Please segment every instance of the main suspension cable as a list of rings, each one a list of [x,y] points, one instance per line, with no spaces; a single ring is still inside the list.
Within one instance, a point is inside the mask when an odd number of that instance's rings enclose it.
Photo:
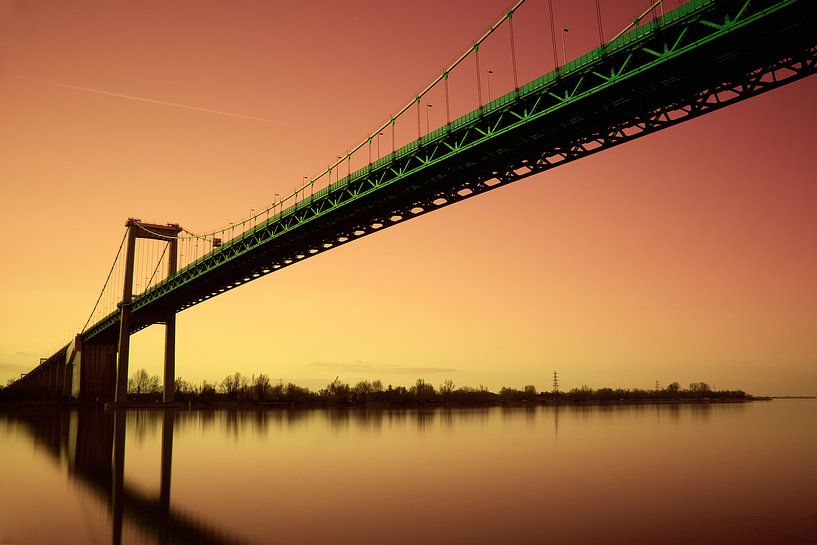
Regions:
[[[169,243],[166,243],[164,249],[160,255],[156,267],[146,285],[145,289],[143,293],[150,287],[155,276],[160,266],[169,246]]]
[[[95,304],[88,318],[82,328],[81,333],[85,331],[95,312],[103,295],[114,270],[117,264],[128,233],[126,230],[118,249],[116,256]]]

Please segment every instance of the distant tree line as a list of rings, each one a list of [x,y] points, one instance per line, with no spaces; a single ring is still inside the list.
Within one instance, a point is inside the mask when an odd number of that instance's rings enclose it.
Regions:
[[[457,386],[449,378],[436,387],[420,377],[411,387],[386,385],[380,380],[368,381],[364,380],[352,385],[336,379],[316,392],[292,383],[273,383],[266,374],[247,376],[235,371],[216,384],[205,381],[195,384],[178,377],[175,382],[176,400],[180,402],[209,405],[222,403],[277,404],[315,406],[361,405],[365,404],[403,406],[451,404],[458,405],[592,403],[716,400],[749,400],[754,398],[740,390],[714,390],[706,382],[697,382],[684,389],[675,381],[661,389],[636,389],[606,388],[593,389],[586,385],[566,391],[538,391],[532,384],[519,389],[504,387],[495,393],[482,386],[476,388]],[[162,385],[158,375],[151,375],[143,368],[134,372],[128,383],[129,400],[151,403],[162,400]],[[22,401],[48,398],[48,392],[29,388],[23,391],[13,388],[11,381],[5,388],[0,385],[0,401]]]
[[[575,388],[563,393],[556,393],[550,392],[542,394],[547,399],[561,398],[575,403],[588,402],[643,401],[673,401],[696,400],[745,400],[753,398],[741,390],[714,390],[705,382],[691,383],[687,389],[682,389],[679,383],[673,382],[663,389],[658,388],[649,390],[643,389],[600,388],[595,390],[585,385],[579,388]]]
[[[484,387],[457,387],[451,379],[445,380],[437,387],[421,378],[410,387],[385,385],[380,380],[368,381],[364,380],[352,385],[336,379],[316,392],[292,383],[273,383],[266,374],[247,376],[235,371],[218,383],[203,382],[196,384],[176,378],[176,401],[207,404],[222,403],[257,403],[325,406],[375,404],[403,406],[444,404],[465,405],[579,403],[588,403],[713,400],[747,400],[753,398],[740,390],[714,390],[705,382],[693,383],[683,390],[677,382],[670,383],[666,388],[653,390],[610,388],[593,389],[585,385],[565,392],[539,391],[531,384],[520,389],[502,387],[497,394]],[[130,399],[145,401],[160,401],[162,389],[158,375],[151,376],[143,369],[135,372],[129,383]]]

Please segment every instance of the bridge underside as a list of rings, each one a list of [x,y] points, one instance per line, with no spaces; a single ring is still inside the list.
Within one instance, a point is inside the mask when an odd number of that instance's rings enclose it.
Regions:
[[[631,46],[605,51],[580,70],[568,70],[532,93],[523,88],[488,105],[469,123],[450,126],[419,141],[409,153],[397,154],[385,163],[333,185],[330,191],[320,193],[218,250],[135,302],[132,317],[135,329],[160,321],[167,313],[182,310],[266,274],[336,246],[397,223],[732,104],[814,73],[817,65],[817,19],[813,2],[791,2],[772,14],[761,9],[781,2],[751,2],[760,23],[750,22],[720,34],[703,21],[734,21],[749,15],[744,1],[711,3],[694,21],[671,23],[650,29]],[[117,334],[116,317],[89,333],[91,337],[111,342]],[[586,83],[593,77],[598,85]]]

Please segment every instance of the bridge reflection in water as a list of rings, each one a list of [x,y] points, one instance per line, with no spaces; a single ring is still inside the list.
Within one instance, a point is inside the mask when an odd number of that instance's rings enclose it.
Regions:
[[[230,536],[224,531],[213,528],[189,514],[173,508],[171,501],[172,456],[175,413],[169,410],[163,411],[162,424],[160,487],[158,495],[146,493],[125,481],[126,429],[127,412],[123,410],[81,410],[71,412],[59,411],[26,412],[15,416],[15,420],[31,433],[39,450],[46,451],[58,462],[66,460],[69,477],[105,504],[112,520],[111,544],[118,545],[122,543],[123,527],[126,522],[139,530],[149,541],[162,544],[239,544],[244,542]]]
[[[810,432],[798,417],[814,407],[715,403],[688,405],[622,405],[428,408],[400,409],[222,409],[167,412],[156,410],[80,411],[17,409],[0,414],[0,543],[284,543],[359,543],[481,545],[512,542],[539,543],[545,529],[551,543],[585,545],[603,535],[608,543],[661,543],[669,545],[696,543],[758,543],[753,532],[771,535],[791,526],[798,536],[815,535],[811,510],[815,479],[805,478],[813,464],[802,446]],[[759,492],[772,488],[781,492],[768,498]],[[673,493],[665,493],[669,474]]]

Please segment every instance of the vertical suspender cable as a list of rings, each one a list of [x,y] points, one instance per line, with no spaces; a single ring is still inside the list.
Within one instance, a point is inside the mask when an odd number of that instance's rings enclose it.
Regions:
[[[604,45],[603,29],[601,12],[600,7],[600,0],[595,0],[596,8],[597,19],[598,25],[599,43],[602,48]]]
[[[421,100],[419,96],[417,96],[416,99],[417,118],[418,134],[418,140],[420,139],[422,134],[421,127],[421,110],[420,106]]]
[[[559,67],[558,58],[556,37],[555,36],[555,23],[554,19],[553,12],[552,0],[548,0],[550,21],[550,25],[552,38],[552,48],[554,60],[554,69],[558,71]]]
[[[82,332],[84,332],[91,320],[98,307],[99,304],[103,297],[111,279],[112,275],[115,277],[114,273],[125,241],[127,237],[127,230],[122,239],[113,264],[106,278],[105,282],[96,302],[88,318],[82,328]]]
[[[446,125],[450,124],[450,114],[449,91],[449,86],[448,81],[449,77],[449,73],[446,69],[444,72],[444,86],[445,90],[446,112]]]
[[[510,40],[511,54],[513,69],[514,84],[514,88],[516,91],[519,87],[517,69],[517,65],[515,51],[515,44],[513,28],[513,11],[509,11],[508,16],[508,20],[510,32]]]
[[[138,274],[141,264],[141,260],[142,252],[138,251],[139,241],[138,237],[134,242],[134,258],[133,279],[132,283],[133,285],[133,289],[132,296],[134,293],[138,293],[138,282],[139,274]]]
[[[479,51],[479,43],[474,45],[475,56],[476,74],[476,78],[478,97],[479,108],[481,109],[483,105],[482,101],[481,84],[480,74]]]

